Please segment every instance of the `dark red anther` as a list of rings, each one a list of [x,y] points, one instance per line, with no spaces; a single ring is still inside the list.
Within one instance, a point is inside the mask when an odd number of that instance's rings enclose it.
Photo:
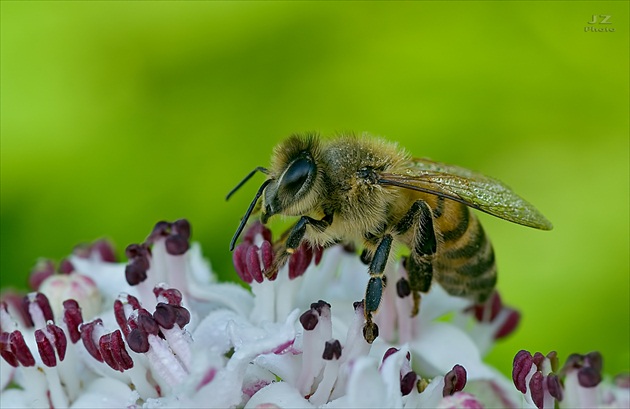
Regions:
[[[243,241],[247,243],[252,245],[255,241],[255,239],[258,234],[262,235],[263,240],[267,241],[272,242],[272,234],[270,229],[263,225],[260,221],[257,221],[250,226],[247,230],[244,235]]]
[[[102,336],[99,340],[99,346],[105,362],[113,369],[122,372],[133,367],[133,361],[127,352],[119,330]]]
[[[576,368],[581,368],[583,365],[584,356],[579,354],[574,353],[569,356],[566,360],[562,370],[564,372],[568,371],[569,369]]]
[[[516,310],[510,309],[507,317],[503,323],[497,331],[494,336],[495,339],[500,339],[505,337],[511,334],[517,328],[520,321],[521,317],[520,313]]]
[[[322,246],[317,245],[313,250],[314,259],[314,263],[316,266],[320,264],[322,257],[323,257],[324,247]]]
[[[124,309],[124,305],[122,301],[117,298],[114,302],[114,315],[117,323],[119,327],[123,332],[126,336],[130,330],[128,326],[127,319]]]
[[[322,357],[325,360],[331,360],[340,358],[342,353],[342,349],[341,345],[339,341],[335,339],[336,340],[326,341]]]
[[[181,305],[182,300],[183,298],[182,293],[178,290],[174,288],[165,288],[158,286],[153,288],[153,292],[156,298],[162,298],[166,299],[167,303],[173,305]]]
[[[165,243],[166,251],[171,255],[181,255],[185,254],[188,250],[190,246],[188,240],[184,237],[178,234],[172,234],[166,238]]]
[[[490,322],[494,321],[503,308],[503,306],[501,298],[498,292],[494,291],[490,299],[487,303],[489,304],[490,310],[490,316],[489,320]]]
[[[142,309],[140,302],[135,296],[127,294],[126,296],[127,300],[127,303],[134,309],[132,310],[137,310]]]
[[[120,369],[118,364],[114,358],[113,359],[112,352],[110,347],[111,341],[110,342],[111,334],[103,334],[99,339],[98,344],[99,350],[103,359],[105,363],[113,369],[122,372],[122,369]]]
[[[14,367],[18,367],[19,363],[15,355],[11,352],[10,339],[10,334],[7,332],[2,332],[0,335],[0,356],[2,356],[8,364]]]
[[[102,326],[102,319],[96,319],[90,322],[82,324],[80,328],[81,338],[84,346],[90,355],[99,362],[103,362],[103,358],[96,343],[94,339],[94,331],[96,326],[98,325]]]
[[[65,258],[60,262],[59,269],[60,273],[65,274],[70,274],[75,271],[74,265],[66,258]]]
[[[131,285],[136,285],[147,279],[147,272],[150,267],[150,263],[149,259],[151,252],[146,244],[131,244],[126,248],[125,253],[129,261],[125,269],[126,280]]]
[[[54,263],[50,260],[46,259],[40,259],[37,263],[31,272],[29,278],[29,287],[35,291],[37,291],[44,280],[51,276],[55,273],[55,267]]]
[[[176,319],[175,323],[181,328],[184,328],[190,321],[190,313],[185,307],[179,306],[173,306],[174,309],[176,313]]]
[[[384,354],[382,359],[382,363],[383,362],[390,356],[395,353],[399,351],[400,350],[394,347],[390,347]]]
[[[315,303],[311,303],[310,308],[315,311],[320,315],[322,314],[323,310],[332,308],[330,304],[323,300],[317,300],[319,301]]]
[[[411,294],[411,290],[409,281],[406,278],[402,277],[397,281],[396,286],[396,291],[399,298],[404,298],[410,295]]]
[[[22,333],[18,330],[12,332],[9,336],[9,342],[12,354],[16,357],[17,361],[22,365],[26,367],[34,366],[35,362],[34,358],[32,354],[24,340]]]
[[[83,322],[81,310],[79,305],[75,299],[69,299],[63,302],[64,312],[63,320],[67,327],[71,342],[74,343],[78,342],[81,336],[80,334],[79,327]],[[116,308],[113,309],[116,311]]]
[[[3,291],[0,295],[0,299],[3,306],[2,308],[8,313],[10,307],[11,309],[11,313],[19,316],[13,318],[18,318],[26,327],[33,327],[32,319],[28,311],[28,304],[23,295],[9,290],[7,291]],[[13,330],[15,326],[11,324],[10,328],[3,328],[2,331],[9,331]]]
[[[45,321],[53,320],[54,316],[48,298],[42,293],[38,292],[33,295],[33,293],[28,294],[24,298],[24,307],[27,312],[31,315],[31,319],[33,318],[31,314],[31,308],[30,310],[31,303],[35,303],[41,310],[43,317]]]
[[[597,386],[601,382],[602,378],[601,373],[595,368],[586,366],[579,369],[577,375],[579,384],[583,387],[587,388],[591,388]]]
[[[137,285],[146,280],[147,278],[148,263],[141,259],[134,259],[127,264],[125,268],[125,278],[129,285]]]
[[[503,305],[499,293],[496,291],[494,291],[489,299],[485,302],[480,304],[476,304],[470,308],[472,311],[476,319],[480,322],[490,322],[494,321],[503,308]]]
[[[46,327],[47,332],[53,339],[53,343],[60,361],[64,361],[67,345],[67,339],[65,334],[63,330],[59,326],[52,324],[48,324]]]
[[[166,329],[170,329],[174,326],[176,318],[176,313],[174,309],[171,305],[163,303],[158,303],[154,312],[153,317],[155,321],[161,327]]]
[[[411,371],[402,377],[402,378],[400,382],[400,387],[402,395],[405,396],[409,394],[413,390],[416,385],[417,379],[417,375],[415,372]]]
[[[237,246],[233,252],[232,257],[234,266],[237,273],[241,279],[245,282],[249,284],[253,281],[253,278],[249,272],[247,266],[246,258],[247,256],[247,251],[251,244],[242,243]]]
[[[266,272],[272,267],[274,258],[273,246],[270,242],[266,240],[262,242],[260,249],[261,258],[263,267],[263,271]]]
[[[43,330],[37,329],[35,332],[35,339],[41,359],[44,364],[49,367],[53,367],[57,365],[56,359],[55,352],[52,345],[46,336]]]
[[[601,372],[603,367],[603,357],[599,352],[595,351],[587,354],[586,353],[585,359],[585,363],[589,366],[596,370],[596,371]]]
[[[252,245],[248,247],[245,260],[247,270],[254,280],[259,283],[263,282],[263,277],[260,260],[259,253],[259,249],[256,245]]]
[[[512,378],[515,386],[521,393],[525,394],[527,391],[527,387],[526,378],[530,371],[533,364],[533,358],[529,352],[525,350],[520,350],[516,355],[513,362]]]
[[[301,246],[304,253],[304,261],[303,259],[304,270],[306,270],[310,265],[313,259],[313,253],[314,255],[313,249],[309,244],[305,243],[304,242]]]
[[[158,239],[162,237],[165,237],[169,235],[171,230],[171,223],[164,221],[157,222],[152,231],[145,241],[152,244]]]
[[[104,239],[99,239],[92,244],[91,249],[91,253],[97,253],[100,257],[102,261],[107,262],[116,263],[117,259],[113,245],[108,241]]]
[[[545,359],[545,357],[542,353],[538,352],[536,352],[533,356],[533,361],[536,366],[538,371],[542,371],[543,369],[542,365]]]
[[[130,260],[138,258],[148,258],[151,254],[149,247],[144,243],[140,244],[131,244],[126,247],[125,252],[126,257]],[[148,269],[148,264],[147,267]]]
[[[311,310],[310,310],[308,311],[307,311],[301,315],[299,320],[303,327],[306,331],[310,331],[314,329],[318,323],[319,319],[318,314],[317,314]]]
[[[35,301],[42,311],[45,320],[47,321],[54,320],[54,315],[49,301],[45,294],[38,292],[35,297]]]
[[[553,373],[558,372],[559,366],[559,362],[558,358],[557,353],[556,351],[550,351],[546,356],[550,363],[552,370]]]
[[[125,268],[125,277],[128,284],[132,285],[136,285],[146,280],[147,276],[147,271],[148,269],[146,263],[143,261],[139,261],[139,259],[134,259],[127,264]]]
[[[172,223],[172,230],[176,233],[184,238],[184,239],[189,240],[191,236],[191,226],[188,220],[186,219],[179,219]]]
[[[159,333],[159,326],[153,317],[146,309],[143,308],[138,310],[138,314],[135,320],[136,320],[137,326],[149,334],[156,335]]]
[[[456,392],[462,391],[466,384],[467,378],[467,374],[465,369],[463,366],[456,364],[451,371],[448,372],[444,377],[445,385],[443,389],[443,396],[448,396],[452,395]]]
[[[124,342],[120,331],[117,330],[111,334],[110,340],[111,344],[112,356],[119,364],[122,370],[127,370],[133,368],[133,361],[132,359],[126,350]]]
[[[537,408],[542,409],[544,404],[544,393],[545,393],[543,385],[544,377],[541,372],[536,371],[531,378],[529,383],[529,387],[530,393],[532,400],[537,407]]]
[[[149,349],[150,345],[148,339],[148,334],[140,328],[133,328],[130,332],[126,339],[127,343],[132,351],[139,353],[146,353]]]
[[[546,377],[547,389],[551,396],[560,401],[563,399],[563,395],[562,386],[558,377],[556,374],[550,374]]]
[[[305,242],[299,246],[289,260],[289,279],[293,279],[302,275],[303,275],[306,270],[309,266],[313,258],[313,250],[310,245]]]

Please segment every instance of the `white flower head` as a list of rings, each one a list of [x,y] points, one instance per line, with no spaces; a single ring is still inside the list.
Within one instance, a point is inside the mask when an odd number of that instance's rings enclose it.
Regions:
[[[290,407],[450,407],[520,406],[520,390],[527,404],[546,408],[556,399],[562,403],[583,395],[584,379],[592,381],[601,369],[594,354],[575,360],[559,376],[549,375],[556,369],[538,356],[520,354],[515,361],[514,386],[481,359],[495,341],[515,329],[519,316],[516,311],[503,305],[497,293],[484,305],[474,305],[464,299],[450,296],[436,283],[422,298],[420,313],[412,317],[413,301],[405,289],[406,271],[401,261],[391,261],[385,271],[388,281],[379,310],[374,317],[379,333],[373,344],[365,341],[364,289],[370,275],[355,253],[339,245],[325,249],[300,246],[281,270],[268,275],[273,258],[270,230],[254,223],[234,253],[234,265],[240,277],[251,286],[251,292],[234,283],[219,283],[197,244],[189,242],[191,231],[188,221],[159,222],[144,242],[126,247],[127,263],[116,263],[112,247],[102,240],[91,246],[77,248],[56,273],[51,262],[41,262],[30,280],[36,290],[21,300],[7,296],[0,309],[0,354],[2,358],[2,407],[249,407],[253,408]],[[625,377],[613,384],[600,382],[596,401],[617,407],[627,401]]]

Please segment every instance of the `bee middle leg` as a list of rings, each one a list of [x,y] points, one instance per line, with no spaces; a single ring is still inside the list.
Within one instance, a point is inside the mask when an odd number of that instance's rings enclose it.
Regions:
[[[432,211],[425,201],[419,200],[413,204],[409,210],[396,225],[396,232],[401,235],[406,233],[413,228],[411,246],[411,255],[406,261],[406,267],[409,279],[408,287],[413,297],[413,303],[412,316],[418,315],[420,303],[420,293],[429,291],[433,275],[433,256],[437,249],[437,242],[434,228]],[[405,282],[402,287],[406,287]]]

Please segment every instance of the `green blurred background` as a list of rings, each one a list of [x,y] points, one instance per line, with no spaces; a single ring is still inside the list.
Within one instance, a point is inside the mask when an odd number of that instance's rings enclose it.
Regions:
[[[25,288],[27,274],[39,256],[61,259],[78,243],[106,236],[115,242],[121,257],[126,244],[142,241],[157,220],[187,217],[193,224],[193,234],[221,277],[235,279],[227,245],[262,176],[226,203],[223,196],[253,167],[267,165],[272,146],[292,132],[316,130],[324,134],[350,130],[366,131],[396,140],[415,154],[472,168],[502,179],[539,208],[556,226],[552,232],[535,231],[484,215],[480,216],[494,243],[499,265],[499,287],[506,302],[519,308],[524,316],[520,330],[493,351],[488,359],[508,374],[514,354],[521,348],[538,351],[558,350],[563,360],[571,352],[603,351],[607,373],[629,370],[629,245],[628,2],[492,2],[350,3],[94,2],[2,2],[1,39],[1,287]],[[613,32],[584,32],[593,15],[609,15]]]

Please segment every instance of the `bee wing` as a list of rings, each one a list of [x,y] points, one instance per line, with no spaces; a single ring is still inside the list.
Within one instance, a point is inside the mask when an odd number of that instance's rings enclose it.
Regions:
[[[497,180],[476,172],[464,168],[423,159],[414,158],[411,166],[404,174],[380,173],[378,183],[384,186],[395,186],[432,194],[460,202],[474,208],[500,218],[519,224],[543,230],[551,230],[553,226],[536,208],[512,191],[508,186]]]

